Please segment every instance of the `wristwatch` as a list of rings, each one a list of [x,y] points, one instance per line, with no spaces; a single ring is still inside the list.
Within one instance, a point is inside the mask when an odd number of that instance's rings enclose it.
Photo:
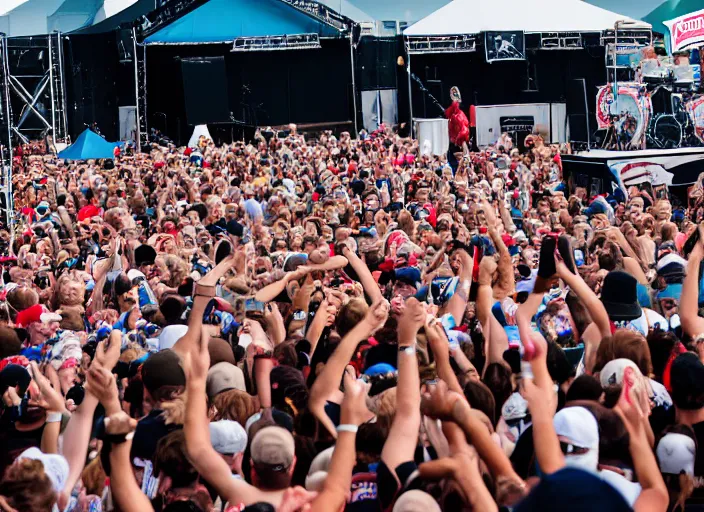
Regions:
[[[296,310],[293,314],[293,320],[298,321],[302,321],[306,319],[306,312],[303,310]]]

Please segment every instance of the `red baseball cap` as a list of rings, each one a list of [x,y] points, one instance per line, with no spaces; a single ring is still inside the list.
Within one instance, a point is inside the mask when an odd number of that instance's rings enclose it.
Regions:
[[[78,221],[81,222],[88,219],[101,216],[101,209],[95,206],[96,205],[89,204],[80,209],[77,216]]]
[[[44,323],[57,322],[61,321],[62,319],[61,315],[48,311],[45,307],[40,304],[36,304],[18,313],[16,319],[16,323],[18,327],[28,327],[30,324],[40,322]]]

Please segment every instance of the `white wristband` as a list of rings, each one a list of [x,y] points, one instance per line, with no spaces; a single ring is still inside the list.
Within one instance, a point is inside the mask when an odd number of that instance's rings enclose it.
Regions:
[[[45,423],[50,423],[61,422],[62,420],[62,413],[60,412],[54,412],[47,414],[46,418]]]
[[[347,424],[342,424],[337,426],[336,430],[338,431],[336,432],[346,432],[357,433],[358,431],[358,427],[357,425]]]

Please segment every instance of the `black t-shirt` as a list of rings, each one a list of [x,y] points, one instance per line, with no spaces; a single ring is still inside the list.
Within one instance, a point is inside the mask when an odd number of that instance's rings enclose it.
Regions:
[[[697,451],[695,459],[694,475],[697,477],[704,477],[704,422],[700,422],[691,426],[694,431],[697,439]]]
[[[138,422],[134,435],[130,455],[131,459],[138,458],[145,460],[153,460],[154,455],[158,442],[164,437],[173,431],[182,428],[182,425],[167,424],[162,416],[163,410],[152,410],[148,415]]]

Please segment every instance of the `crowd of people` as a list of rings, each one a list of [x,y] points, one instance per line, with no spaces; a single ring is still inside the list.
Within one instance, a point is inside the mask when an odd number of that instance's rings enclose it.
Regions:
[[[561,146],[545,144],[538,133],[517,144],[504,134],[496,146],[442,156],[428,155],[422,144],[383,127],[373,133],[303,136],[293,128],[286,138],[257,136],[253,142],[218,145],[203,137],[189,149],[156,144],[141,154],[126,146],[110,161],[64,161],[26,146],[15,151],[13,170],[15,229],[0,231],[0,327],[1,459],[0,511],[368,511],[511,510],[692,511],[704,506],[704,326],[698,307],[704,302],[704,240],[700,228],[704,199],[695,186],[686,210],[643,186],[592,197],[562,176]]]

